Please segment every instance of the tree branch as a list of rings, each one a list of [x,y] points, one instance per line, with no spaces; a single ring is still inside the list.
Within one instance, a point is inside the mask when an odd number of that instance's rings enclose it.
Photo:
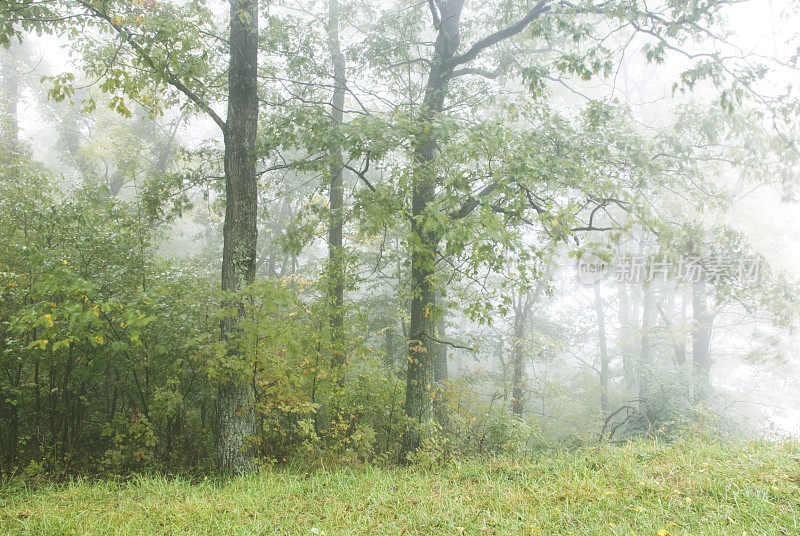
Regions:
[[[196,93],[190,89],[166,66],[158,66],[150,55],[145,51],[143,47],[134,40],[132,35],[125,30],[122,26],[114,22],[108,13],[97,8],[92,4],[81,1],[81,5],[88,10],[89,15],[104,20],[134,51],[162,80],[182,93],[202,110],[219,126],[224,134],[227,130],[227,124],[211,107],[208,103]]]
[[[428,4],[433,18],[434,28],[438,30],[440,23],[441,25],[441,20],[437,10],[437,7],[434,0],[428,0]]]
[[[550,10],[550,6],[551,0],[540,0],[522,19],[513,25],[489,35],[473,44],[466,52],[455,57],[450,62],[450,68],[458,66],[473,60],[484,50],[502,41],[519,33],[532,22],[544,13]]]
[[[365,161],[365,166],[362,170],[358,170],[354,168],[347,164],[342,165],[344,168],[349,170],[356,174],[359,178],[372,192],[376,192],[375,186],[366,178],[366,174],[369,170],[370,160],[369,154],[367,154]]]
[[[465,68],[457,69],[452,72],[451,78],[468,75],[478,75],[490,79],[496,79],[500,74],[501,70],[502,69],[498,68],[493,71],[490,71],[486,69],[473,67],[467,67]]]
[[[438,339],[426,333],[422,334],[426,340],[427,339],[435,343],[447,345],[455,348],[467,350],[473,353],[477,351],[475,346],[470,347],[456,343],[451,341],[443,340]]]
[[[449,214],[450,219],[456,220],[461,219],[471,214],[480,203],[480,198],[488,195],[496,189],[499,183],[493,182],[485,187],[475,196],[470,196],[461,207],[460,209]]]

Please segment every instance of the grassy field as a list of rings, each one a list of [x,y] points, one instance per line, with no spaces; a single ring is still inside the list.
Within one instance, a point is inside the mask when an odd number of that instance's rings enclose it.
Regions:
[[[224,482],[208,480],[198,483],[160,477],[142,477],[123,483],[104,481],[40,486],[36,490],[17,482],[0,487],[0,533],[4,535],[329,535],[634,535],[800,535],[800,445],[763,443],[729,446],[706,443],[679,443],[670,445],[637,444],[540,455],[523,463],[510,460],[454,462],[436,470],[362,468],[319,472],[308,475],[278,470]]]

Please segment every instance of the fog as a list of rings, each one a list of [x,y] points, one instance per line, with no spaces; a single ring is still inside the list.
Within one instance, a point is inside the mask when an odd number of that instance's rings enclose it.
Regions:
[[[206,415],[222,407],[197,385],[234,370],[251,370],[264,457],[288,456],[291,442],[272,435],[304,418],[333,422],[340,388],[353,419],[373,419],[370,399],[386,405],[387,431],[402,406],[410,419],[433,418],[457,442],[481,435],[458,419],[470,414],[485,426],[512,415],[530,425],[528,442],[563,444],[695,431],[775,439],[800,436],[800,335],[797,331],[800,272],[800,204],[798,200],[798,5],[788,1],[756,0],[721,5],[709,19],[673,2],[648,6],[654,15],[608,13],[556,2],[524,29],[458,65],[458,56],[533,8],[534,2],[466,2],[460,17],[460,42],[448,61],[436,56],[447,21],[430,20],[447,2],[341,2],[335,39],[328,2],[279,2],[261,6],[258,69],[258,132],[254,147],[258,186],[254,280],[226,288],[223,252],[232,198],[225,140],[209,110],[225,118],[230,131],[226,5],[200,2],[207,14],[192,18],[194,2],[142,2],[109,7],[120,20],[96,18],[81,3],[55,2],[54,10],[76,11],[75,27],[16,21],[3,51],[3,111],[21,144],[2,147],[14,162],[3,167],[6,273],[31,274],[6,300],[2,391],[10,401],[1,414],[10,430],[20,408],[44,423],[40,377],[48,362],[56,386],[64,350],[52,347],[61,338],[86,370],[57,389],[75,394],[59,402],[74,412],[56,434],[89,415],[118,427],[116,419],[165,407],[180,393],[181,418],[166,417],[156,437],[185,434],[187,443],[205,444],[173,423],[190,422],[206,433]],[[222,269],[224,291],[241,292],[249,283],[276,284],[277,307],[258,294],[263,314],[241,324],[257,346],[247,366],[236,368],[215,341],[221,323],[211,304],[231,304],[215,294]],[[118,333],[135,320],[118,318],[104,327],[58,306],[92,287],[98,303],[142,310],[135,337]],[[411,415],[415,353],[420,354],[431,411]],[[453,63],[438,110],[431,88],[437,61]],[[339,46],[346,80],[339,119],[335,104],[334,46]],[[292,376],[332,354],[334,366],[313,381]],[[333,253],[337,210],[343,215],[341,253]],[[64,267],[75,267],[44,290],[35,286]],[[641,277],[619,272],[638,258],[644,265]],[[335,209],[335,177],[342,178],[342,209]],[[159,359],[159,373],[139,371],[145,360]],[[702,277],[681,279],[681,271],[695,263]],[[45,446],[44,432],[30,431],[27,440]],[[92,438],[85,423],[72,448]],[[93,384],[106,401],[87,402]],[[53,301],[51,317],[33,306]],[[427,340],[411,331],[427,325]],[[332,279],[344,290],[338,303]],[[236,301],[242,318],[252,310]]]

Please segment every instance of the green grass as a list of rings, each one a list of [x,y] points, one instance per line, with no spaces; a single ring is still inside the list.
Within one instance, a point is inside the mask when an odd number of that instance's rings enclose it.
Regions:
[[[0,488],[0,533],[4,535],[315,535],[542,535],[725,535],[800,534],[800,445],[760,443],[727,446],[711,443],[682,442],[670,445],[636,444],[618,448],[606,447],[540,455],[524,463],[507,460],[453,462],[438,470],[360,468],[318,472],[308,475],[277,470],[224,482],[208,480],[198,484],[160,477],[141,477],[125,483],[106,481],[50,485],[33,489],[19,483]]]

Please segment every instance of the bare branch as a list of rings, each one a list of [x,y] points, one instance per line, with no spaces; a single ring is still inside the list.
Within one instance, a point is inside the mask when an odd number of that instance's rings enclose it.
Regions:
[[[490,79],[496,79],[500,74],[501,70],[502,69],[498,68],[493,71],[490,71],[486,69],[472,67],[463,68],[454,70],[451,75],[451,78],[468,75],[478,75]]]
[[[376,188],[366,177],[366,173],[368,172],[370,164],[370,157],[368,153],[365,160],[365,167],[361,170],[356,169],[345,163],[343,167],[351,171],[358,176],[361,181],[373,192],[376,192]]]

